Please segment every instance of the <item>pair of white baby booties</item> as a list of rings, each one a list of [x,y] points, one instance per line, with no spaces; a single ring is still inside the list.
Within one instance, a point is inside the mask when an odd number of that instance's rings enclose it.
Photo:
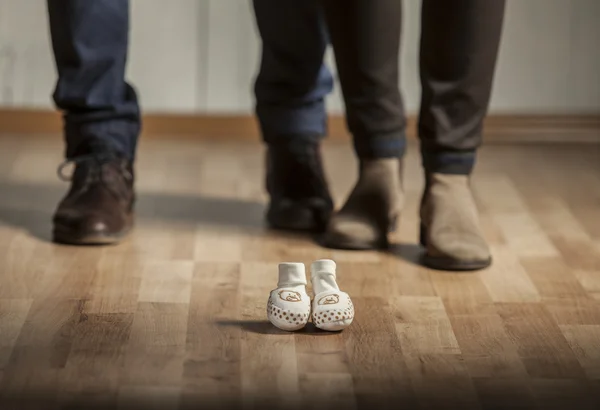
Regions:
[[[311,263],[311,278],[314,294],[312,302],[306,291],[307,282],[304,263],[285,262],[279,264],[279,276],[277,288],[271,291],[267,306],[267,315],[270,322],[279,329],[286,331],[296,331],[305,327],[311,317],[316,328],[328,331],[339,331],[344,329],[352,323],[354,316],[354,307],[348,294],[340,290],[336,282],[336,263],[332,260],[323,259]]]

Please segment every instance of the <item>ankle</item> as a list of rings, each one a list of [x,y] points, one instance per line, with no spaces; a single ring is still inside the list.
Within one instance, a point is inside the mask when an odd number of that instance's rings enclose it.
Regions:
[[[129,156],[120,150],[113,144],[109,141],[97,138],[91,138],[83,141],[77,145],[69,147],[67,151],[68,153],[67,158],[72,159],[85,156],[102,156],[118,158],[126,160],[130,160]]]
[[[423,166],[427,173],[434,173],[458,175],[469,175],[472,171],[475,165],[476,157],[476,151],[463,151],[459,152],[451,151],[432,151],[422,150],[421,154]]]

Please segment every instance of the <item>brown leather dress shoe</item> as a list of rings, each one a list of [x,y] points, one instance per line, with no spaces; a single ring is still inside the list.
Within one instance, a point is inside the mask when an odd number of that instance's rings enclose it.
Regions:
[[[53,241],[61,243],[80,245],[97,245],[118,243],[131,229],[133,224],[133,209],[135,200],[133,167],[130,161],[114,155],[106,154],[91,154],[76,158],[70,161],[76,165],[72,176],[70,189],[58,206],[53,219]],[[61,177],[63,168],[66,163],[58,170]]]

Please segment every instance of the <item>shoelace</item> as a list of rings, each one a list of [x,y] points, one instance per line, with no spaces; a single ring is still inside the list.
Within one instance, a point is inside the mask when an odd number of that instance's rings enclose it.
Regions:
[[[108,188],[110,192],[119,197],[125,194],[115,189],[114,184],[111,184],[106,181],[102,169],[103,166],[119,158],[118,156],[112,153],[93,153],[70,158],[61,163],[57,170],[58,177],[63,181],[72,181],[74,172],[70,176],[66,176],[64,172],[65,168],[71,164],[76,166],[83,163],[90,162],[96,163],[92,166],[79,190],[80,191],[85,191],[93,182],[99,182]],[[133,177],[131,173],[123,166],[121,170],[125,179],[130,181]]]

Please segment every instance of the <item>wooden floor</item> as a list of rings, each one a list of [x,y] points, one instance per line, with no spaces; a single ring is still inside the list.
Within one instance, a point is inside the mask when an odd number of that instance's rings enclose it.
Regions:
[[[78,408],[164,409],[190,408],[309,409],[376,408],[405,409],[600,409],[600,149],[599,145],[485,146],[481,152],[473,183],[487,237],[496,262],[487,271],[462,274],[432,271],[418,265],[421,250],[417,245],[417,209],[423,181],[416,147],[410,147],[406,165],[407,202],[393,249],[389,253],[332,251],[318,247],[310,237],[272,233],[264,228],[263,153],[259,144],[217,144],[188,140],[150,139],[141,142],[137,169],[139,198],[136,232],[120,246],[83,248],[49,244],[50,217],[67,184],[59,182],[54,171],[63,154],[60,137],[0,137],[0,408]],[[278,331],[266,321],[267,294],[276,285],[278,261],[296,261],[308,264],[322,257],[337,261],[340,286],[352,296],[356,309],[355,323],[341,334],[325,334],[310,326],[295,335]],[[342,201],[357,174],[350,146],[329,145],[324,153],[337,202]]]

